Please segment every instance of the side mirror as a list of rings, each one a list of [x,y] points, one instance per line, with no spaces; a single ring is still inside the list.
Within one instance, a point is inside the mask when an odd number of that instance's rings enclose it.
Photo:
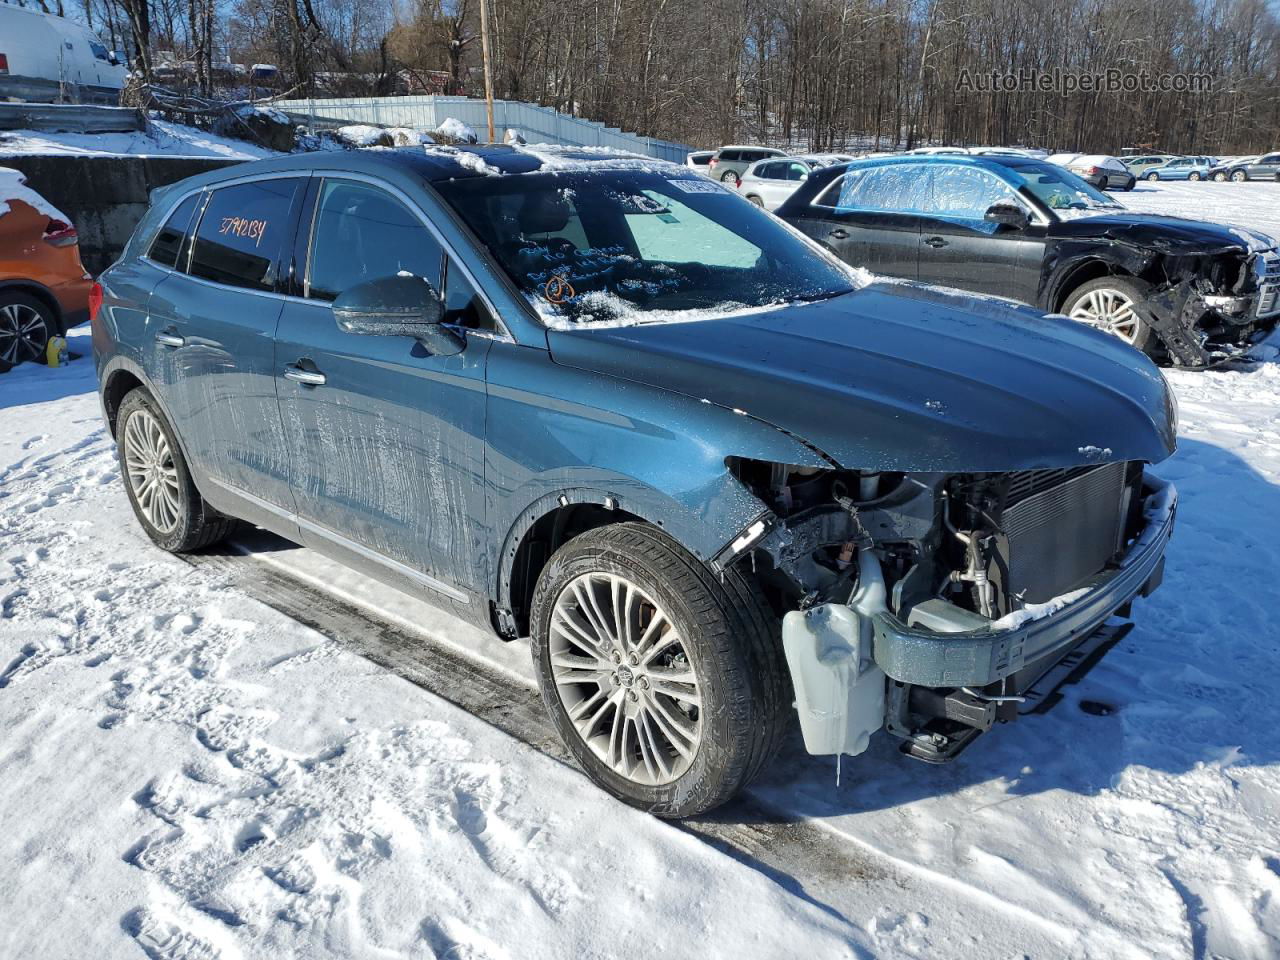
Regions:
[[[984,215],[984,221],[1019,230],[1025,229],[1030,223],[1027,212],[1020,206],[1010,203],[996,203],[988,208]]]
[[[331,306],[338,327],[348,333],[379,336],[406,336],[415,338],[433,354],[450,355],[460,352],[466,344],[461,335],[441,325],[443,308],[439,295],[425,279],[402,274],[385,277],[359,284],[341,293]]]

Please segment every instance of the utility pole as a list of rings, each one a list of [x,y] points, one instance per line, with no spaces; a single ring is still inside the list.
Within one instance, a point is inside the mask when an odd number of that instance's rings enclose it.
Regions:
[[[496,143],[494,116],[490,54],[488,15],[488,0],[480,0],[481,37],[482,41],[482,53],[488,128],[488,143]]]

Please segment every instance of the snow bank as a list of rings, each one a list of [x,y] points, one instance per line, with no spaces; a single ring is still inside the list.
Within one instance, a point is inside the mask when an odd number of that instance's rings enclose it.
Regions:
[[[214,157],[251,160],[279,155],[275,152],[244,141],[225,137],[167,121],[152,119],[147,132],[139,131],[96,134],[54,133],[21,130],[0,132],[0,155],[78,155],[83,156],[106,155]]]
[[[466,124],[454,118],[450,117],[445,119],[436,129],[435,133],[462,143],[474,144],[479,142],[479,138],[473,129]]]

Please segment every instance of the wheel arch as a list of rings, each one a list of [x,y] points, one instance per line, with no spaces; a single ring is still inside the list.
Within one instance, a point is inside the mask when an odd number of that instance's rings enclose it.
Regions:
[[[58,335],[65,335],[65,319],[61,305],[51,290],[46,286],[35,280],[23,278],[18,279],[0,280],[0,292],[11,291],[16,291],[28,294],[38,299],[48,307],[53,313]]]
[[[1051,304],[1053,312],[1061,312],[1071,294],[1085,283],[1108,276],[1137,277],[1135,273],[1110,260],[1096,257],[1089,257],[1072,265],[1062,273],[1055,286]]]

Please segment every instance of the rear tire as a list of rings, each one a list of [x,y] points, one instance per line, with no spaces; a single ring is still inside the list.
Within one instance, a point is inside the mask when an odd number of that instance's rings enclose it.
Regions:
[[[193,482],[175,433],[151,396],[143,388],[134,388],[120,403],[116,420],[117,456],[127,496],[141,526],[156,545],[169,552],[184,553],[204,548],[222,540],[238,525],[238,521],[220,514],[204,501]]]
[[[4,373],[23,362],[30,361],[45,362],[48,339],[57,332],[57,321],[53,310],[43,301],[24,292],[12,290],[0,292],[0,373]]]
[[[1158,173],[1154,171],[1150,171],[1152,172],[1147,173],[1145,177],[1148,181],[1157,181],[1161,178]]]
[[[1248,179],[1248,174],[1243,170],[1237,170],[1231,174],[1231,180],[1234,182],[1246,182]]]
[[[758,196],[754,195],[750,195],[746,198],[755,205],[763,208],[764,205],[762,199]]]
[[[1213,174],[1211,179],[1215,182],[1224,182],[1227,180],[1227,176],[1225,172],[1220,172]]]
[[[1133,277],[1109,276],[1087,282],[1074,290],[1064,300],[1061,312],[1073,319],[1115,336],[1140,350],[1148,352],[1156,339],[1146,321],[1133,306],[1148,297],[1151,287],[1144,281]]]
[[[789,725],[791,694],[776,618],[744,576],[732,569],[719,576],[656,528],[640,523],[621,523],[589,531],[560,548],[541,572],[531,604],[533,653],[542,696],[562,740],[591,779],[623,802],[667,818],[690,817],[722,804],[755,777],[776,752]]]
[[[732,183],[735,187],[739,186],[741,181],[739,176],[734,171],[730,170],[731,171],[726,171],[718,177],[722,183]]]
[[[1197,172],[1192,172],[1188,177],[1189,181],[1194,182],[1199,182],[1203,179],[1201,175]]]

